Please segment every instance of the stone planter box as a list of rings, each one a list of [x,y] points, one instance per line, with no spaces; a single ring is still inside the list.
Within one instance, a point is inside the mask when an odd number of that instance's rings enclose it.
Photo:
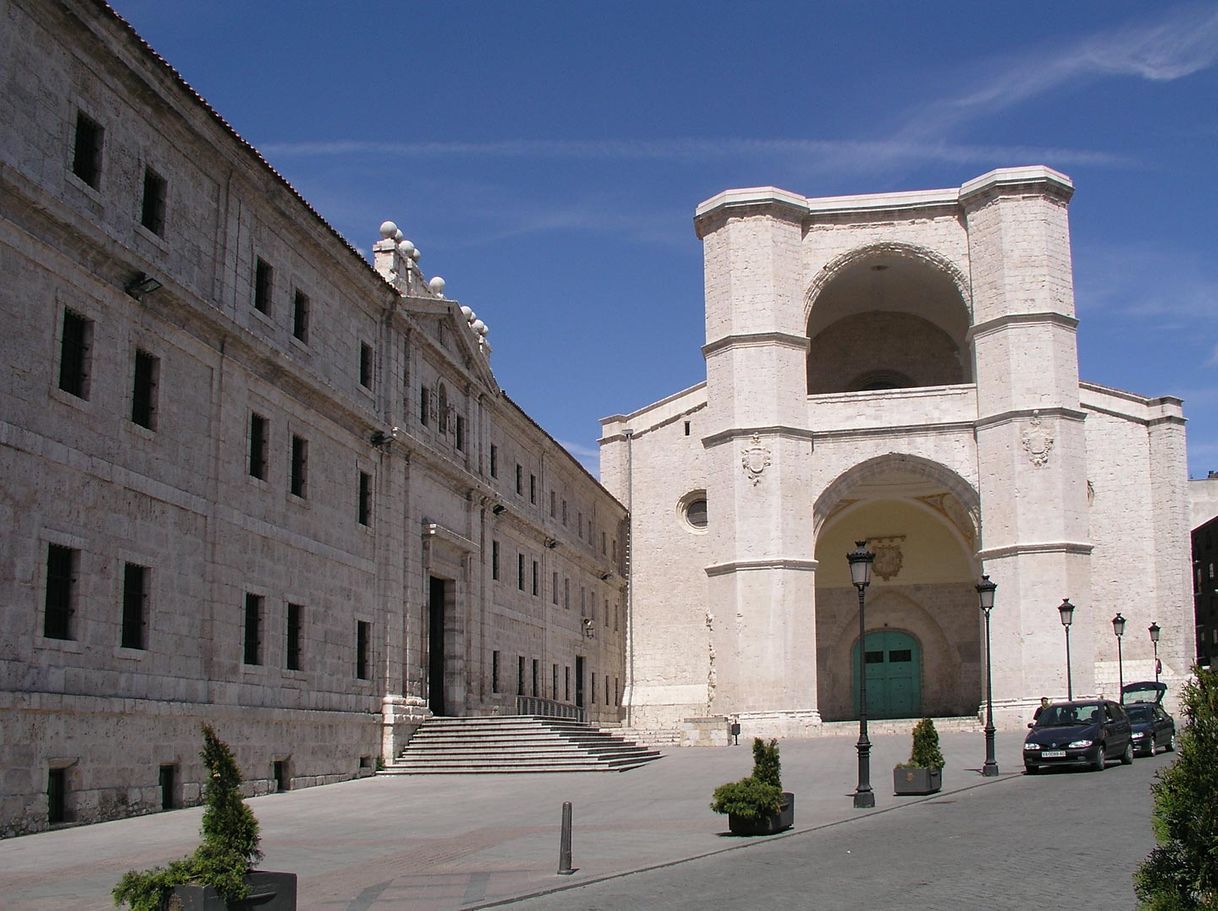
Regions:
[[[933,769],[918,767],[894,767],[894,794],[899,795],[924,795],[938,792],[941,788],[942,778],[942,769],[937,768]]]
[[[766,835],[778,833],[793,826],[794,818],[794,805],[795,801],[793,792],[782,792],[782,801],[779,812],[767,818],[759,820],[737,816],[736,814],[729,814],[729,829],[733,835]]]
[[[254,871],[245,876],[251,892],[245,900],[229,905],[218,895],[213,887],[195,885],[175,886],[165,905],[165,911],[296,911],[297,875],[293,873]]]

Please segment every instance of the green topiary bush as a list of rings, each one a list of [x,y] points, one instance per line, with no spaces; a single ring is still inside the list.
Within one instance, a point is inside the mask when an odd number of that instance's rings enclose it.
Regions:
[[[204,748],[200,754],[208,773],[204,796],[206,805],[201,828],[203,841],[192,855],[146,871],[128,871],[111,892],[116,906],[128,905],[132,911],[158,911],[174,886],[191,884],[212,886],[225,901],[232,903],[246,898],[249,890],[244,877],[261,858],[258,821],[239,793],[241,775],[231,751],[209,725],[203,724]]]
[[[940,749],[938,733],[931,718],[924,718],[915,725],[912,733],[913,745],[910,759],[906,762],[900,764],[900,768],[917,768],[942,769],[946,762]]]
[[[1177,758],[1174,764],[1158,772],[1152,790],[1155,800],[1153,826],[1158,845],[1134,874],[1134,889],[1144,911],[1218,911],[1218,732],[1218,670],[1194,668],[1194,679],[1181,690],[1181,714],[1186,720],[1177,742]]]
[[[768,744],[760,738],[755,738],[753,744],[754,769],[752,775],[739,781],[723,784],[715,789],[710,807],[716,813],[735,815],[750,820],[763,820],[779,812],[782,804],[779,751],[777,741],[772,739]]]

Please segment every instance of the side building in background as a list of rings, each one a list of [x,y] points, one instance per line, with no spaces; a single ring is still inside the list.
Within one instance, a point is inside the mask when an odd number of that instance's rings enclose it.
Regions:
[[[1212,667],[1218,652],[1218,575],[1215,570],[1218,565],[1218,471],[1209,471],[1208,477],[1189,480],[1191,511],[1194,608],[1196,650],[1196,661],[1202,667]]]
[[[1047,166],[998,169],[950,189],[814,199],[772,187],[728,190],[699,205],[694,223],[705,253],[705,382],[639,410],[603,419],[601,477],[630,509],[632,524],[628,720],[635,729],[713,726],[735,715],[745,736],[815,732],[824,721],[857,719],[863,675],[870,718],[975,715],[985,699],[986,640],[976,587],[983,572],[998,586],[992,616],[993,699],[999,725],[1021,727],[1041,696],[1118,694],[1118,646],[1110,620],[1120,610],[1130,623],[1123,644],[1124,680],[1153,678],[1152,621],[1163,630],[1158,652],[1173,699],[1193,660],[1185,423],[1179,398],[1143,396],[1079,380],[1068,215],[1073,183]],[[858,598],[845,558],[859,540],[876,554],[860,643]],[[1058,608],[1067,597],[1076,607],[1067,641]]]
[[[200,790],[199,724],[208,721],[231,744],[254,793],[369,775],[427,717],[576,709],[594,723],[617,720],[624,678],[625,508],[498,388],[485,324],[420,271],[418,250],[387,222],[370,265],[113,11],[97,0],[13,0],[5,5],[0,54],[7,62],[0,91],[0,348],[5,369],[0,398],[0,834],[11,835],[196,802]]]

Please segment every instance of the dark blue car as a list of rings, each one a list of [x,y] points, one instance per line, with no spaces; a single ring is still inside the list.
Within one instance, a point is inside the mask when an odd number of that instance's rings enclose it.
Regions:
[[[1161,704],[1167,687],[1159,682],[1144,681],[1125,685],[1122,692],[1122,702],[1130,718],[1135,753],[1151,757],[1161,745],[1168,751],[1174,751],[1176,744],[1176,731],[1174,719],[1163,709]]]
[[[1035,774],[1043,768],[1055,765],[1081,764],[1097,771],[1103,770],[1108,759],[1117,758],[1125,765],[1133,762],[1132,726],[1124,708],[1111,700],[1081,700],[1069,702],[1052,703],[1041,710],[1026,737],[1023,752],[1025,768],[1028,774]]]

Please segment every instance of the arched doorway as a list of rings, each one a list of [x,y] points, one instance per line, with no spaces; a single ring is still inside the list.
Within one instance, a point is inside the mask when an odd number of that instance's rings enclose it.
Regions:
[[[921,649],[917,640],[905,631],[884,629],[867,633],[864,651],[868,717],[876,719],[918,717],[921,713],[921,684],[922,668]],[[853,709],[857,717],[860,705],[859,650],[856,642],[852,657],[853,695]]]
[[[976,604],[976,500],[971,485],[941,465],[911,455],[891,454],[853,467],[828,486],[816,505],[816,580],[817,702],[822,718],[828,721],[858,718],[859,630],[857,591],[851,583],[846,555],[860,539],[877,554],[865,603],[866,634],[863,666],[867,671],[869,716],[880,718],[975,714],[981,697],[981,620]]]

